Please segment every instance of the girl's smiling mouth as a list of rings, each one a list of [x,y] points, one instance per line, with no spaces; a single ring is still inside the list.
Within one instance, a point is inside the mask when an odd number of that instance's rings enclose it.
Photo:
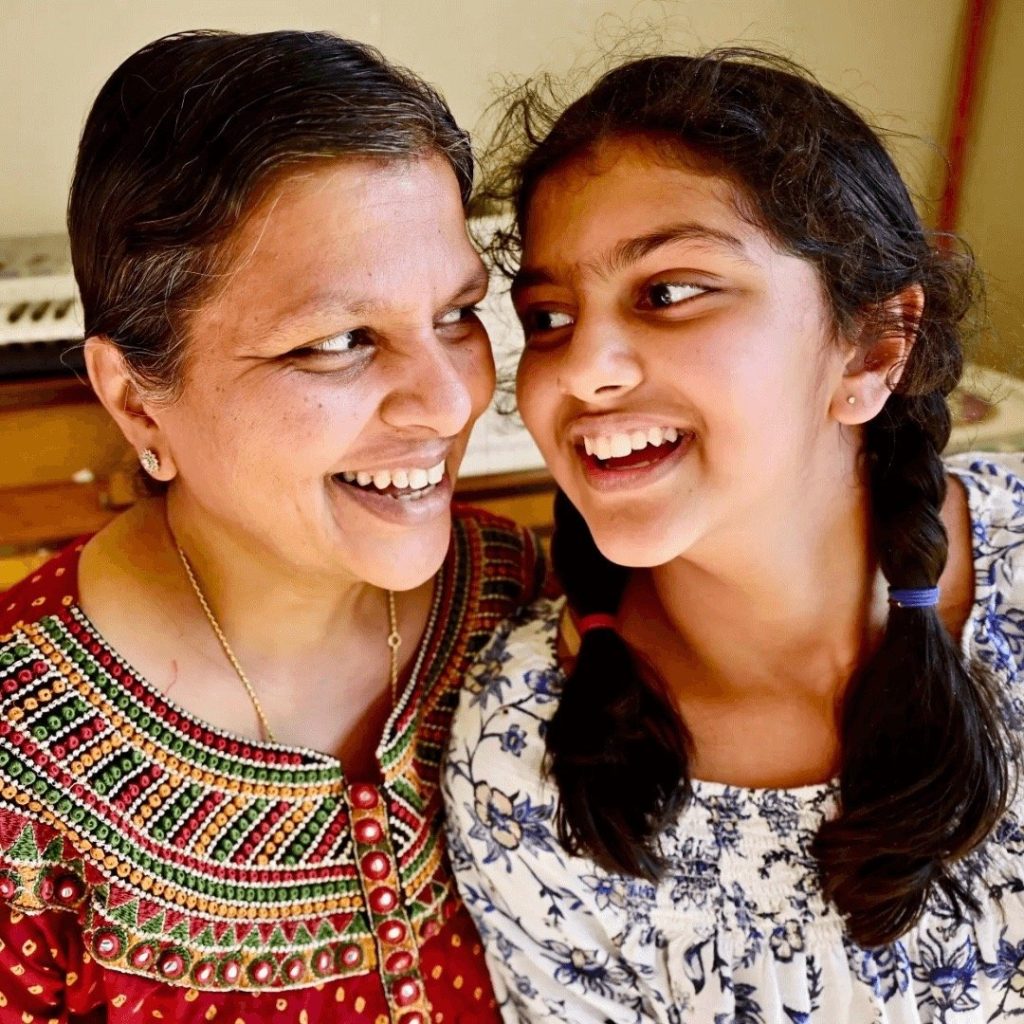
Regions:
[[[590,433],[581,437],[574,446],[577,455],[583,466],[587,482],[598,490],[623,490],[641,487],[660,479],[685,457],[696,436],[693,432],[676,428],[640,427],[634,430],[604,434]]]

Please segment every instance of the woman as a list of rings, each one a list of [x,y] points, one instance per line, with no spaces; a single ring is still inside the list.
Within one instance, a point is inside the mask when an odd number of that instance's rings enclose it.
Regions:
[[[951,428],[946,398],[961,374],[961,325],[970,301],[970,265],[931,245],[896,169],[876,135],[852,109],[788,63],[752,52],[642,59],[614,69],[542,131],[528,102],[534,144],[512,170],[523,258],[512,288],[527,343],[517,379],[520,410],[560,485],[553,555],[568,603],[542,601],[503,629],[479,657],[453,729],[446,780],[453,856],[461,890],[484,938],[506,1021],[806,1022],[987,1021],[1024,1013],[1024,829],[1011,793],[1024,641],[1024,466],[1019,456],[940,458]]]
[[[536,563],[529,537],[506,522],[449,505],[471,424],[488,403],[494,376],[487,337],[472,308],[486,292],[487,275],[466,234],[463,210],[473,176],[469,143],[434,90],[364,46],[321,33],[191,33],[160,39],[130,57],[103,87],[85,127],[69,205],[73,257],[86,315],[88,372],[96,392],[138,454],[154,493],[94,537],[62,553],[0,600],[0,1017],[4,1020],[493,1021],[496,1013],[476,935],[454,892],[441,847],[437,767],[461,675],[492,627],[533,592]]]

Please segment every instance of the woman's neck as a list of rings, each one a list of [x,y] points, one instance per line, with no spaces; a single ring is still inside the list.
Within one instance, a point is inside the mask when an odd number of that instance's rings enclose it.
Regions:
[[[252,705],[202,611],[174,545],[177,538],[194,568],[196,578],[232,650],[258,693],[260,703],[277,740],[338,755],[349,768],[372,767],[374,748],[391,704],[386,592],[364,582],[293,571],[272,551],[236,538],[197,517],[176,516],[173,501],[166,515],[163,499],[142,500],[86,544],[78,570],[81,606],[106,640],[145,678],[200,718],[231,732],[258,737],[260,728]],[[429,615],[433,581],[398,596],[399,671],[404,674],[414,657]]]
[[[181,586],[192,590],[176,548],[179,544],[193,569],[197,583],[234,648],[268,667],[306,660],[314,653],[335,650],[347,636],[376,633],[386,636],[386,591],[354,577],[295,566],[278,550],[187,506],[172,493],[163,502],[150,508],[146,528],[151,531],[168,579],[175,578]]]

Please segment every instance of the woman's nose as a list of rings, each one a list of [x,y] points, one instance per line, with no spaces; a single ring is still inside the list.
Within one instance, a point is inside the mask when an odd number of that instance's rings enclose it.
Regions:
[[[635,388],[643,380],[643,367],[622,326],[604,320],[587,323],[580,319],[566,348],[556,377],[561,393],[589,403],[597,403],[618,398]]]
[[[396,378],[381,407],[382,418],[390,425],[402,429],[421,428],[441,437],[454,436],[464,429],[473,412],[473,382],[470,378],[474,372],[485,373],[485,367],[459,351],[457,346],[447,346],[432,334],[411,351],[400,353],[391,366]]]

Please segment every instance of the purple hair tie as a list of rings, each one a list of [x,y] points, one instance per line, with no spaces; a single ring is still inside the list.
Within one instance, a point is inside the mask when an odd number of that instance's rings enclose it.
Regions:
[[[897,607],[904,608],[924,608],[936,606],[939,602],[940,588],[936,586],[927,588],[889,588],[889,602]]]

